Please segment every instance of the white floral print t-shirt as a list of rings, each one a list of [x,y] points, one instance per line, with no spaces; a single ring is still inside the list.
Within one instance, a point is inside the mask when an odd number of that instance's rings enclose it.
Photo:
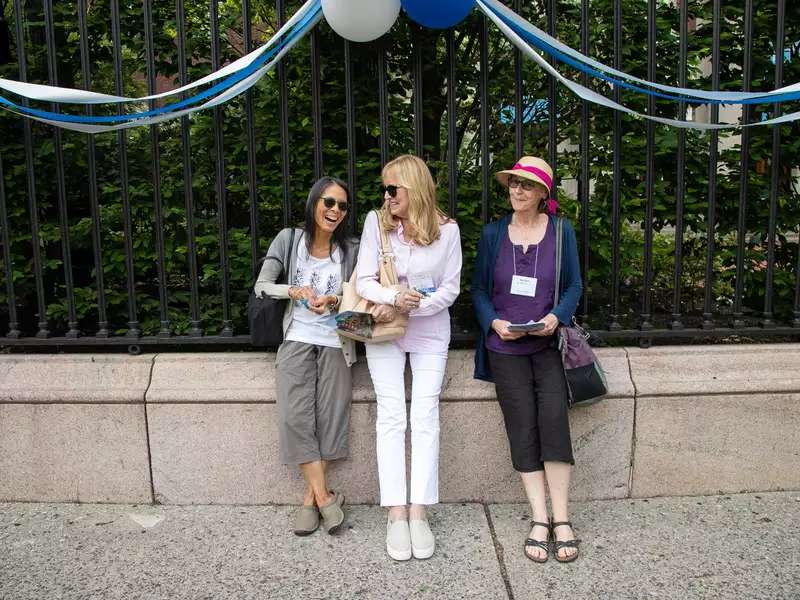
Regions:
[[[318,296],[327,295],[340,295],[342,287],[341,274],[341,254],[338,248],[333,252],[333,261],[330,257],[321,259],[310,256],[302,240],[299,245],[295,271],[292,275],[290,285],[300,287],[307,286],[313,288]],[[286,340],[339,348],[341,343],[336,331],[335,314],[328,311],[321,315],[314,313],[301,301],[294,301],[293,319],[285,336]]]

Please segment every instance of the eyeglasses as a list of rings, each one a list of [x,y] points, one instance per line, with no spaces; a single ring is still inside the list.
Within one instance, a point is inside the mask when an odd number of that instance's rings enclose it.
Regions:
[[[381,197],[385,196],[387,192],[391,198],[395,198],[397,194],[399,188],[405,187],[400,185],[390,185],[386,186],[382,185],[380,187]]]
[[[508,181],[508,185],[509,189],[520,187],[525,191],[530,191],[536,188],[536,182],[530,180],[511,177]]]
[[[322,200],[326,209],[332,209],[337,204],[339,211],[344,212],[348,211],[349,206],[347,201],[338,201],[332,197],[323,197]]]

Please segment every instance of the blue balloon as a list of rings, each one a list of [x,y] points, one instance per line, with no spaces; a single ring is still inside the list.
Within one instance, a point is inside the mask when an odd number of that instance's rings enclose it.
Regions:
[[[475,0],[401,0],[402,7],[411,19],[423,26],[436,29],[444,29],[452,27],[462,21],[470,12],[475,4]]]

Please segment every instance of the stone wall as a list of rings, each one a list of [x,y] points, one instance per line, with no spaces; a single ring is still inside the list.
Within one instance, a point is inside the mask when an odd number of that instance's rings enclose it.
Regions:
[[[278,464],[275,420],[274,354],[248,353],[129,355],[7,355],[0,357],[0,501],[155,502],[167,504],[220,503],[298,503],[303,485],[298,470]],[[608,376],[610,393],[602,402],[570,412],[576,461],[572,498],[593,499],[800,489],[800,344],[724,346],[678,346],[646,349],[602,349],[598,352]],[[441,401],[441,501],[513,502],[525,500],[518,477],[511,468],[502,418],[492,385],[472,379],[472,352],[452,351]],[[346,492],[349,502],[377,502],[378,490],[374,451],[375,402],[363,357],[355,367],[350,458],[332,465],[331,485]]]

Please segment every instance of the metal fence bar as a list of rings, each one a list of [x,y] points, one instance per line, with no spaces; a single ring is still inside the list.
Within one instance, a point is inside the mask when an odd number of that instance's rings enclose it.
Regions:
[[[314,161],[314,169],[315,179],[319,179],[324,173],[322,140],[323,132],[321,105],[321,75],[320,52],[320,44],[319,31],[318,27],[314,27],[311,33],[311,88],[313,135]]]
[[[653,278],[653,214],[655,175],[654,168],[655,144],[655,129],[653,121],[648,120],[646,126],[646,164],[644,242],[644,262],[642,292],[642,307],[639,328],[646,331],[654,328],[650,321],[651,315],[651,286]],[[656,82],[656,7],[655,0],[648,0],[647,29],[648,33],[647,66],[648,80]],[[648,115],[655,115],[656,105],[654,96],[648,96]]]
[[[344,40],[345,99],[347,151],[347,170],[348,184],[350,191],[348,219],[351,232],[355,232],[357,228],[358,209],[357,202],[356,135],[355,126],[355,114],[351,46],[350,40]]]
[[[619,254],[620,240],[621,173],[622,121],[620,111],[614,111],[613,120],[613,172],[612,195],[612,269],[611,312],[609,319],[609,330],[614,331],[623,329],[618,320],[619,314],[620,278],[619,274],[620,258]],[[614,32],[613,36],[614,54],[614,65],[615,69],[621,69],[622,55],[622,19],[621,0],[614,0]],[[613,91],[613,98],[615,102],[620,102],[620,88],[615,85]]]
[[[2,230],[0,241],[3,247],[4,264],[9,321],[6,337],[13,339],[17,339],[21,337],[16,308],[16,298],[13,280],[13,268],[11,244],[9,234],[9,224],[5,186],[5,179],[2,156],[0,155],[0,227]]]
[[[188,333],[190,337],[203,337],[203,332],[199,304],[199,282],[197,252],[195,240],[193,182],[191,151],[190,124],[188,116],[182,116],[181,121],[181,143],[183,162],[184,193],[188,259],[190,286],[190,327]],[[186,42],[184,0],[176,0],[176,15],[179,77],[181,86],[187,85],[188,81],[186,54]]]
[[[779,126],[772,126],[772,145],[768,237],[768,252],[765,291],[765,301],[761,324],[765,328],[771,328],[775,326],[773,311],[776,225],[777,221],[778,190],[780,177],[781,163],[781,132]],[[775,75],[774,88],[782,87],[783,76],[784,36],[785,0],[777,0],[777,29],[775,43]],[[773,117],[779,117],[781,113],[781,107],[779,103],[774,105]]]
[[[706,220],[707,247],[705,276],[704,281],[704,304],[702,328],[710,331],[716,327],[713,310],[714,259],[716,228],[716,211],[718,156],[718,146],[719,136],[717,131],[712,130],[710,137],[708,184],[708,212]],[[719,90],[720,84],[720,41],[721,19],[721,0],[713,0],[712,35],[712,90]],[[717,123],[719,119],[719,106],[712,103],[710,117],[711,123]]]
[[[386,49],[384,40],[382,39],[377,43],[379,44],[378,57],[378,84],[379,106],[380,146],[381,165],[385,165],[389,159],[389,127],[388,112],[389,108],[386,63]]]
[[[557,113],[558,109],[557,100],[557,88],[555,79],[552,75],[548,75],[548,140],[549,162],[554,174],[553,185],[550,196],[557,200],[558,192],[558,185],[561,179],[557,166],[557,153],[558,149],[557,130]],[[557,37],[557,11],[557,0],[549,0],[549,6],[547,11],[548,25],[548,34],[554,37]],[[550,64],[555,64],[555,59],[550,59]]]
[[[251,261],[253,277],[258,275],[260,257],[259,242],[260,235],[259,224],[257,167],[256,162],[257,157],[256,136],[253,96],[252,89],[248,89],[245,94],[245,100],[248,172],[248,191],[250,226]],[[243,40],[245,55],[253,50],[251,0],[242,0]]]
[[[423,84],[423,65],[422,42],[422,32],[420,26],[412,25],[412,32],[413,56],[413,99],[415,152],[417,156],[424,158],[424,123]]]
[[[456,103],[456,50],[454,30],[450,28],[447,33],[447,46],[448,68],[447,82],[448,146],[448,213],[450,217],[456,217],[457,201],[457,166],[458,150]]]
[[[796,264],[795,281],[794,304],[792,326],[796,328],[800,328],[800,245],[799,243],[798,248]]]
[[[230,310],[230,295],[228,253],[227,211],[227,187],[225,183],[224,133],[223,124],[224,115],[222,106],[215,106],[213,110],[213,124],[216,174],[217,218],[220,238],[219,243],[219,249],[221,276],[222,328],[220,335],[224,337],[233,336],[233,331]],[[211,33],[211,61],[213,70],[219,69],[221,64],[218,4],[220,0],[210,0]]]
[[[676,211],[674,257],[673,306],[669,327],[675,330],[682,329],[684,326],[681,315],[682,263],[683,240],[684,234],[684,222],[683,218],[685,189],[685,164],[686,134],[685,129],[679,128],[678,133],[676,164],[677,173],[676,182]],[[681,2],[679,10],[679,45],[678,82],[680,87],[687,87],[688,27],[688,2]],[[678,104],[678,118],[686,118],[686,105],[683,101]]]
[[[81,335],[78,327],[76,312],[72,265],[68,210],[67,208],[62,133],[60,127],[53,127],[53,138],[56,173],[56,179],[59,227],[60,231],[63,268],[67,303],[68,323],[68,331],[65,336],[72,339]],[[48,78],[50,85],[59,86],[56,58],[55,37],[52,0],[45,0],[44,5],[46,45],[47,51]],[[56,112],[61,112],[57,103],[51,103],[51,111]]]
[[[97,182],[96,149],[94,135],[86,134],[87,147],[88,185],[90,210],[92,225],[92,240],[97,300],[98,319],[96,337],[105,338],[109,336],[105,295],[104,272],[102,256],[102,242]],[[90,57],[88,44],[87,9],[87,0],[78,0],[78,8],[81,70],[83,87],[87,90],[91,89]],[[93,114],[92,105],[85,105],[85,112],[88,116]]]
[[[743,318],[742,305],[744,290],[744,271],[745,245],[747,233],[746,224],[750,160],[750,128],[743,128],[741,136],[741,153],[740,188],[737,235],[736,272],[735,293],[733,307],[733,328],[745,327]],[[753,11],[752,0],[746,0],[745,5],[744,27],[743,90],[747,92],[751,90],[752,68]],[[742,111],[742,124],[749,124],[751,117],[751,105],[744,105]]]
[[[128,330],[125,337],[135,338],[140,337],[141,333],[137,315],[136,290],[133,255],[133,236],[132,213],[129,195],[128,161],[127,152],[127,130],[119,130],[117,134],[120,172],[120,190],[123,208],[123,221],[128,301]],[[114,51],[115,93],[121,97],[124,93],[124,87],[122,66],[119,0],[111,0],[112,18],[112,32]]]
[[[23,125],[26,164],[28,203],[32,237],[31,241],[37,302],[38,320],[36,338],[47,338],[50,334],[46,314],[46,301],[44,287],[41,253],[41,240],[39,230],[39,223],[32,136],[32,124],[30,119],[23,119]],[[14,0],[14,6],[16,33],[16,46],[20,81],[27,82],[27,67],[23,21],[22,0]],[[23,106],[29,106],[27,99],[23,97],[21,101]]]
[[[589,124],[590,114],[588,101],[584,100],[581,103],[580,164],[579,195],[581,206],[581,241],[582,271],[584,290],[582,297],[582,325],[589,327],[589,296],[588,292],[589,280],[588,276],[589,266],[589,213],[590,191],[589,166],[590,139]],[[589,55],[589,0],[581,0],[581,52],[585,55]],[[582,73],[581,84],[588,88],[590,84],[588,74]]]
[[[480,43],[480,77],[479,81],[480,107],[480,152],[481,174],[481,223],[487,223],[489,219],[489,189],[490,185],[489,166],[489,136],[490,132],[488,98],[488,78],[489,74],[488,57],[488,18],[485,14],[481,18]]]
[[[293,224],[293,213],[289,188],[290,184],[290,163],[288,147],[289,139],[288,120],[289,116],[288,101],[288,88],[286,68],[286,58],[284,57],[278,62],[279,96],[279,109],[281,152],[283,205],[283,226],[288,227]],[[277,22],[277,28],[282,27],[286,21],[285,16],[285,0],[276,0]]]
[[[163,202],[161,190],[160,147],[159,125],[150,125],[151,144],[152,173],[157,263],[159,299],[160,329],[158,335],[162,337],[168,337],[172,335],[171,326],[168,315],[167,277],[165,253]],[[156,72],[154,58],[152,0],[143,0],[143,8],[148,94],[154,94],[156,90]],[[152,100],[149,104],[151,111],[156,105]]]
[[[514,57],[515,87],[514,119],[515,125],[515,160],[524,155],[523,125],[523,113],[524,109],[523,98],[523,91],[522,62],[521,53],[519,49],[514,47],[513,53]],[[521,0],[514,0],[514,10],[517,14],[521,14]]]
[[[62,337],[43,339],[32,337],[25,337],[18,339],[0,337],[0,346],[30,347],[99,348],[123,348],[127,346],[130,353],[135,354],[141,352],[141,347],[149,347],[148,352],[158,347],[171,348],[178,348],[182,346],[232,348],[238,348],[251,345],[250,335],[235,335],[230,337],[210,336],[200,338],[184,336],[173,336],[169,338],[162,338],[155,336],[144,336],[136,340],[131,340],[124,337],[113,337],[105,340],[90,336],[73,339]],[[592,330],[593,337],[602,340],[618,340],[627,341],[643,339],[676,340],[707,339],[723,340],[734,335],[763,339],[779,337],[800,341],[800,332],[797,327],[783,326],[767,329],[758,326],[738,329],[721,327],[709,333],[695,327],[677,331],[670,329],[656,329],[646,332],[636,329],[628,329],[615,332],[604,330]],[[466,333],[459,331],[453,333],[451,340],[452,347],[467,347],[474,348],[477,338],[475,332]]]

